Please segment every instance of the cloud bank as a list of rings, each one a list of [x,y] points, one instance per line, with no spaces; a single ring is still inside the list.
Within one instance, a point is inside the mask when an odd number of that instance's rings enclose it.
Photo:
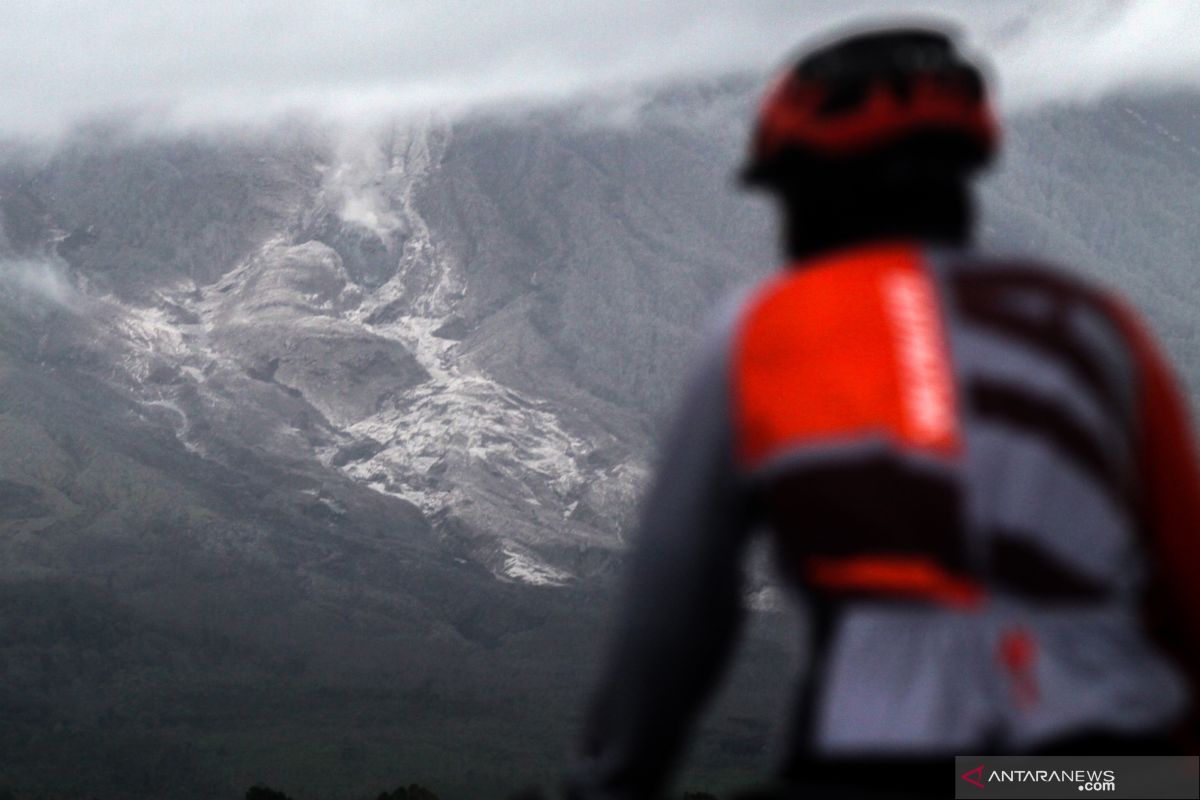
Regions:
[[[446,112],[488,104],[559,98],[583,91],[609,91],[660,80],[771,68],[797,47],[835,25],[901,16],[930,16],[957,23],[972,49],[984,55],[999,76],[1002,102],[1010,108],[1054,100],[1089,100],[1114,91],[1200,87],[1200,10],[1191,0],[1130,0],[1126,2],[1002,0],[952,0],[904,3],[864,0],[823,3],[788,0],[617,0],[470,2],[466,0],[205,0],[158,0],[148,4],[119,0],[26,0],[7,9],[0,36],[0,134],[45,136],[95,115],[136,114],[165,125],[253,122],[300,110],[349,119],[430,109]]]

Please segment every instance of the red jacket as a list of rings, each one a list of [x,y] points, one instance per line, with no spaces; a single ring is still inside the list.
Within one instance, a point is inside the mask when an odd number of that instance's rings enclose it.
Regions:
[[[739,622],[741,554],[753,530],[770,530],[783,574],[814,614],[813,662],[795,715],[793,753],[815,758],[936,755],[975,750],[1030,752],[1085,734],[1138,737],[1160,735],[1182,723],[1193,706],[1200,624],[1200,477],[1184,404],[1164,360],[1135,316],[1109,295],[1042,265],[987,260],[897,241],[847,249],[792,266],[757,290],[713,341],[689,389],[643,514],[624,623],[593,708],[572,785],[579,798],[651,797],[666,776],[698,705],[721,670]]]

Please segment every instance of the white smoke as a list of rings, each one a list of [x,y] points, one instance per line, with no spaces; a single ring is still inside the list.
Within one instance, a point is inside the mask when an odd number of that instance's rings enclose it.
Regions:
[[[31,259],[0,259],[0,297],[19,303],[30,302],[52,305],[72,310],[76,306],[77,293],[61,266],[54,261]]]

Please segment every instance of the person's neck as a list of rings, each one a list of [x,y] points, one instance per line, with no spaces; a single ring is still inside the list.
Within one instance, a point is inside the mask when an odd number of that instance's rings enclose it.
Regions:
[[[824,259],[829,256],[842,252],[904,244],[959,249],[970,245],[970,237],[956,234],[952,235],[934,231],[922,232],[898,232],[894,234],[882,233],[874,236],[830,237],[823,240],[810,242],[803,248],[788,247],[785,257],[792,263],[802,263]]]
[[[884,241],[911,241],[959,248],[969,244],[973,227],[973,207],[968,187],[960,181],[929,181],[869,184],[833,183],[784,198],[785,254],[794,261],[809,259],[829,251]]]

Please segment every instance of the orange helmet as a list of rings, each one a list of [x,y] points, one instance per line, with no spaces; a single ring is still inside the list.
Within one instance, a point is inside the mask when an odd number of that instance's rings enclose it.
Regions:
[[[741,175],[747,184],[775,188],[812,170],[861,163],[884,163],[902,158],[962,174],[984,166],[996,151],[998,133],[979,70],[961,58],[947,34],[925,29],[904,29],[860,34],[834,42],[801,59],[774,82],[761,105],[747,163]]]

